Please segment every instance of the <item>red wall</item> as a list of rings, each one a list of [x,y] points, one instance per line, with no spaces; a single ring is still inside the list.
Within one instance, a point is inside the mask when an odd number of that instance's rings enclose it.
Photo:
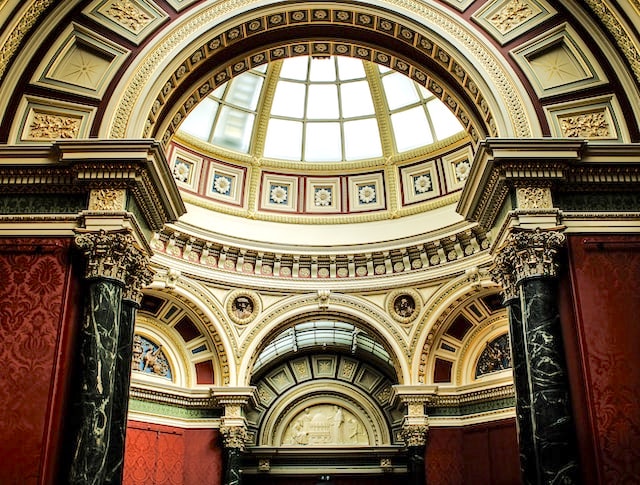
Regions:
[[[54,483],[59,461],[58,453],[62,445],[65,409],[67,405],[68,384],[81,299],[75,293],[77,285],[71,270],[70,239],[57,239],[20,238],[16,239],[0,239],[0,275],[2,275],[0,315],[0,360],[2,367],[0,379],[0,455],[2,462],[0,469],[0,482],[4,485],[15,484]]]
[[[569,273],[563,278],[561,309],[573,404],[585,483],[640,483],[640,236],[583,235],[568,237]]]
[[[515,418],[479,425],[451,428],[430,428],[426,454],[426,472],[428,485],[467,485],[471,484],[486,485],[513,485],[521,483]]]
[[[123,485],[220,485],[222,476],[222,459],[217,430],[207,429],[188,429],[129,421],[126,440]]]

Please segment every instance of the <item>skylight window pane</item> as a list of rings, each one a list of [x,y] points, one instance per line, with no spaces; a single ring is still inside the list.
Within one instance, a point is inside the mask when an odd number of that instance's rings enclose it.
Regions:
[[[420,84],[416,83],[415,85],[417,86],[420,93],[423,99],[428,100],[429,100],[435,97],[433,93],[430,92],[430,91]]]
[[[451,111],[439,100],[433,100],[427,103],[427,108],[430,114],[437,138],[439,139],[443,139],[462,131],[463,127],[459,121]]]
[[[205,98],[190,112],[184,121],[180,126],[180,130],[205,141],[209,141],[212,126],[215,115],[219,106],[217,102],[210,98]]]
[[[277,158],[289,160],[300,160],[301,155],[302,137],[302,123],[297,121],[281,120],[272,118],[269,122],[265,141],[264,156],[270,158]]]
[[[210,96],[211,96],[218,99],[222,99],[226,90],[229,85],[228,81],[217,88],[212,92]]]
[[[345,152],[345,158],[348,160],[354,160],[378,157],[382,157],[382,151],[377,121],[373,118],[368,119],[344,122]]]
[[[244,73],[231,81],[231,84],[225,99],[228,103],[236,106],[252,110],[256,109],[257,104],[262,86],[263,78],[254,74],[248,73]]]
[[[414,82],[409,78],[399,73],[392,73],[383,77],[382,80],[390,109],[393,110],[419,101],[419,99]]]
[[[336,80],[335,62],[333,57],[329,58],[311,58],[309,80],[313,82],[328,82]]]
[[[337,86],[332,84],[328,85],[321,84],[317,85],[309,85],[307,105],[307,112],[306,117],[309,119],[337,119],[339,115],[337,91]]]
[[[339,123],[307,123],[306,129],[305,148],[305,161],[324,162],[338,161],[342,160],[340,127]]]
[[[433,141],[429,125],[423,107],[419,106],[408,110],[397,113],[391,115],[391,119],[398,152],[402,152],[432,143]]]
[[[293,57],[284,59],[280,73],[280,78],[299,80],[303,81],[307,79],[308,66],[309,58],[305,56],[300,57]]]
[[[241,111],[224,105],[221,110],[219,118],[214,131],[213,142],[223,147],[246,153],[248,150],[255,117],[253,114]]]
[[[342,115],[345,118],[359,116],[373,115],[375,111],[370,91],[368,82],[364,81],[357,81],[340,85],[341,93]]]
[[[304,102],[306,86],[304,84],[284,81],[279,81],[277,85],[272,106],[271,114],[296,118],[302,118],[304,114]]]
[[[338,76],[340,80],[349,80],[363,78],[365,77],[365,73],[362,61],[358,59],[347,57],[337,56],[338,68]]]

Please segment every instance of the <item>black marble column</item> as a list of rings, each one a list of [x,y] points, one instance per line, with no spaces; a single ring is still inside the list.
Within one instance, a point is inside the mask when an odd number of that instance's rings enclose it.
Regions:
[[[149,284],[152,280],[152,273],[147,267],[148,258],[143,254],[139,252],[131,254],[131,263],[128,269],[127,280],[123,293],[115,377],[111,426],[111,440],[107,456],[106,471],[104,485],[118,485],[122,483],[127,422],[131,376],[131,365],[136,314],[143,296],[140,290],[142,286]]]
[[[521,469],[524,483],[540,485],[552,483],[571,484],[578,483],[577,449],[570,402],[557,299],[558,252],[564,243],[565,236],[557,231],[514,230],[496,255],[491,274],[503,286],[509,313],[514,376],[517,401],[516,408],[518,424]]]
[[[225,464],[224,465],[224,476],[223,485],[242,485],[242,473],[241,466],[242,456],[248,437],[246,427],[242,426],[221,426],[220,431],[223,439]]]
[[[576,442],[570,402],[569,391],[557,300],[557,283],[555,279],[545,277],[537,278],[524,278],[520,283],[521,300],[527,360],[529,365],[529,380],[531,396],[531,419],[534,424],[533,434],[537,463],[537,472],[540,484],[554,483],[567,484],[579,482]]]
[[[115,408],[117,416],[122,416],[122,402],[128,395],[129,363],[126,370],[126,384],[122,379],[124,360],[130,361],[131,357],[121,356],[121,346],[132,341],[133,321],[136,309],[129,304],[123,305],[123,291],[133,268],[146,259],[127,230],[108,232],[85,232],[76,236],[76,244],[83,252],[87,262],[85,278],[89,284],[82,328],[80,334],[80,367],[79,372],[80,388],[75,405],[78,414],[73,453],[73,460],[69,474],[69,483],[75,485],[120,483],[122,479],[116,478],[111,482],[105,482],[109,470],[113,471],[121,466],[124,441],[119,430],[126,425],[126,406],[124,410],[124,421],[116,421],[114,433],[113,413]]]
[[[425,456],[428,428],[427,424],[404,424],[402,431],[402,437],[405,443],[407,450],[407,459],[408,485],[423,485],[426,483],[425,462]]]

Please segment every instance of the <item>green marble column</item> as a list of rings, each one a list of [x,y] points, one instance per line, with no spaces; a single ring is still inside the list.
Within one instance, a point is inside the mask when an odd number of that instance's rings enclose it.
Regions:
[[[223,426],[219,428],[223,439],[225,461],[224,466],[224,476],[223,485],[242,485],[242,480],[241,459],[248,437],[246,427],[242,426]]]

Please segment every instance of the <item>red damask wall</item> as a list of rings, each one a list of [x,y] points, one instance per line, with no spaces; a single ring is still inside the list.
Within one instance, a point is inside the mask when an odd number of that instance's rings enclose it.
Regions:
[[[426,456],[426,472],[428,485],[515,485],[521,483],[515,419],[511,419],[478,425],[452,428],[430,428]]]
[[[151,424],[133,421],[129,421],[126,438],[124,476],[123,485],[220,485],[222,476],[222,460],[221,449],[218,443],[218,431],[210,429],[185,429],[177,427]]]
[[[565,344],[570,375],[573,406],[576,419],[585,483],[640,483],[640,236],[585,235],[568,237],[568,251],[569,271],[563,278],[561,306]]]
[[[75,293],[77,282],[71,270],[70,239],[21,239],[0,239],[0,273],[2,277],[0,315],[0,360],[2,367],[0,378],[0,455],[3,464],[0,468],[0,481],[3,485],[16,484],[41,484],[54,483],[59,463],[59,451],[62,447],[65,409],[68,405],[67,397],[74,342],[82,299]]]

